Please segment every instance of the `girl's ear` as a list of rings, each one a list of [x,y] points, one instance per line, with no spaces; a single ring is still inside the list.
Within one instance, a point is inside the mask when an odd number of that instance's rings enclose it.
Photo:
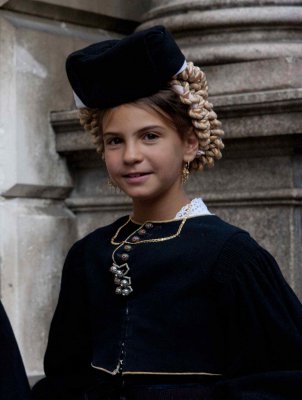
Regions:
[[[187,132],[184,138],[184,161],[187,162],[191,162],[196,156],[196,155],[198,148],[199,143],[198,138],[194,132],[194,128],[192,126]]]

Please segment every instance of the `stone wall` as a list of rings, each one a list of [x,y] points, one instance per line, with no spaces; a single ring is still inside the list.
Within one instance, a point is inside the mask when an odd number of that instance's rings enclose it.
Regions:
[[[191,177],[187,187],[191,196],[201,194],[213,212],[225,219],[246,229],[276,257],[286,277],[298,295],[302,298],[301,244],[302,240],[301,218],[302,181],[301,52],[302,0],[203,0],[97,1],[67,0],[30,1],[0,1],[0,192],[0,225],[2,234],[0,240],[0,279],[1,296],[13,325],[30,377],[42,374],[42,362],[50,319],[56,303],[63,260],[71,243],[96,227],[107,223],[130,210],[130,200],[108,187],[105,171],[90,141],[80,127],[64,69],[65,58],[71,51],[94,41],[126,35],[134,30],[162,23],[173,33],[187,58],[201,65],[207,74],[212,101],[224,127],[226,147],[222,158],[213,169]]]

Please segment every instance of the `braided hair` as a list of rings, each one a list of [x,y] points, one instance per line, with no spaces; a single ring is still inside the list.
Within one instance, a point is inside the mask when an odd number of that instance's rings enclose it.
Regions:
[[[188,113],[191,119],[195,133],[199,140],[199,149],[196,157],[193,161],[191,166],[192,170],[201,170],[206,166],[210,167],[214,166],[214,160],[222,158],[221,151],[224,147],[221,138],[224,133],[221,128],[221,122],[217,120],[217,115],[213,110],[213,106],[208,100],[208,86],[205,74],[199,67],[195,66],[192,62],[188,62],[186,69],[178,75],[170,83],[170,88],[178,94],[181,102],[188,107]]]

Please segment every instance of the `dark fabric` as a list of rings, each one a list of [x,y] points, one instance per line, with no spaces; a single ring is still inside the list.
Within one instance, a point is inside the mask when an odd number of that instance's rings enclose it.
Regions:
[[[179,384],[173,385],[169,384],[161,385],[147,385],[135,386],[113,391],[107,395],[107,400],[201,400],[209,398],[211,390],[209,387],[195,383],[190,384]],[[99,400],[104,399],[103,395],[96,398],[87,398],[90,400]]]
[[[30,400],[30,393],[29,386],[22,360],[10,323],[1,302],[0,303],[0,400]]]
[[[163,26],[156,26],[143,31],[137,32],[120,40],[108,40],[93,44],[83,49],[74,52],[67,58],[66,65],[67,76],[74,91],[87,108],[107,108],[130,102],[143,97],[149,96],[164,88],[169,80],[179,71],[185,60],[184,56],[171,35]]]
[[[199,378],[197,377],[190,377],[154,376],[156,377],[144,376],[105,376],[101,379],[102,373],[97,382],[92,386],[88,388],[80,394],[73,393],[69,393],[67,397],[53,397],[53,392],[49,392],[45,386],[45,391],[41,394],[39,398],[47,399],[55,398],[64,399],[107,400],[172,400],[176,400],[180,399],[185,400],[198,400],[212,398],[213,386],[215,379],[206,377]],[[41,387],[43,381],[38,385]]]
[[[160,374],[171,373],[192,373],[196,384],[201,372],[215,378],[209,399],[214,400],[265,400],[301,400],[302,386],[302,306],[284,279],[274,258],[253,240],[248,233],[223,221],[215,215],[189,218],[178,237],[164,242],[132,245],[128,262],[134,292],[127,297],[116,296],[113,276],[109,271],[112,261],[112,251],[116,248],[109,241],[126,219],[122,218],[111,225],[97,230],[75,244],[69,252],[63,271],[61,291],[57,308],[51,326],[45,361],[46,379],[40,383],[42,389],[36,390],[35,399],[49,399],[40,394],[53,390],[60,391],[51,400],[72,399],[81,399],[97,385],[107,385],[110,379],[109,373],[117,373],[117,366],[123,350],[123,373],[155,372]],[[153,239],[172,235],[178,230],[179,220],[166,223],[154,223],[152,229],[147,229],[143,239]],[[121,231],[116,240],[121,241],[139,227],[131,222]],[[121,248],[116,253],[117,257],[125,251]],[[179,375],[179,382],[183,382],[184,375]]]
[[[41,399],[69,399],[96,400],[203,400],[210,399],[212,389],[198,384],[193,383],[191,384],[165,385],[151,385],[149,386],[145,385],[122,388],[105,386],[101,389],[97,390],[89,390],[79,396],[79,394],[69,392],[67,396],[62,394],[58,397],[48,390],[44,391],[44,395],[40,396]]]
[[[298,400],[302,398],[302,371],[297,371],[291,370],[289,371],[280,371],[264,372],[257,374],[252,374],[231,379],[227,379],[214,386],[213,400]]]

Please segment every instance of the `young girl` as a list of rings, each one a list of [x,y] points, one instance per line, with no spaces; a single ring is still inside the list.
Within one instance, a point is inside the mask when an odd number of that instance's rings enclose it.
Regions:
[[[95,44],[70,55],[67,61],[67,73],[75,94],[76,101],[81,110],[81,123],[93,134],[98,150],[104,159],[111,184],[118,187],[132,199],[133,207],[131,215],[120,218],[112,224],[98,229],[76,243],[67,256],[63,271],[59,301],[51,326],[45,360],[45,378],[36,385],[33,391],[34,398],[42,400],[185,399],[230,400],[283,399],[302,400],[302,306],[285,281],[273,257],[253,240],[246,231],[231,225],[210,213],[201,199],[189,200],[183,186],[190,172],[213,166],[215,160],[221,157],[223,131],[208,99],[207,84],[203,71],[187,62],[171,36],[163,27],[155,27],[119,40],[111,40]]]

